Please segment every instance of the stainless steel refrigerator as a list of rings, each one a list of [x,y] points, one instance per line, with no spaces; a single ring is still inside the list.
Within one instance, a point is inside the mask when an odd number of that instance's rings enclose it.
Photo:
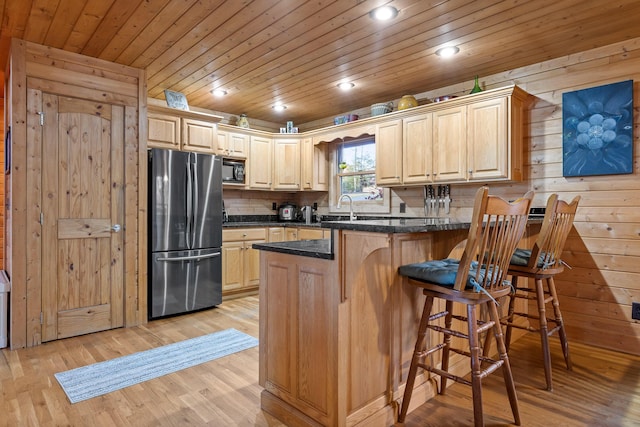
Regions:
[[[149,320],[208,308],[221,304],[222,299],[221,279],[222,211],[222,173],[221,158],[211,155],[153,148],[149,152],[149,242],[150,246],[149,315]]]

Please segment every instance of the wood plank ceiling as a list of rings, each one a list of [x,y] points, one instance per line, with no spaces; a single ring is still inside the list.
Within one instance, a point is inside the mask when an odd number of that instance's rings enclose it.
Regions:
[[[185,93],[190,105],[273,122],[292,120],[298,125],[400,97],[472,80],[474,75],[489,75],[640,36],[640,1],[632,0],[331,0],[0,0],[0,69],[5,69],[10,38],[14,37],[147,70],[149,97],[163,99],[165,88]],[[370,20],[369,11],[384,4],[391,4],[400,11],[395,20],[383,23]],[[444,60],[433,53],[446,44],[458,45],[460,53],[452,59]],[[357,86],[348,93],[338,91],[336,84],[350,80]],[[209,91],[220,87],[229,93],[225,98],[214,98]],[[278,101],[288,105],[285,113],[275,113],[271,106]]]

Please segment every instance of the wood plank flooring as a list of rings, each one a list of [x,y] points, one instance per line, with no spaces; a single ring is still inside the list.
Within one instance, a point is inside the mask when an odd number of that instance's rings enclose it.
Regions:
[[[12,351],[5,349],[0,353],[0,425],[23,426],[174,426],[197,425],[224,426],[283,426],[280,422],[260,410],[258,376],[258,349],[254,348],[99,397],[71,405],[54,377],[54,373],[232,327],[258,337],[258,297],[246,297],[223,303],[219,308],[198,313],[150,322],[143,326],[109,331],[51,342],[34,348]],[[571,344],[574,371],[566,372],[557,339],[552,339],[552,354],[554,373],[554,393],[544,391],[544,377],[537,335],[530,334],[512,344],[511,356],[518,393],[523,426],[640,426],[640,357]],[[438,396],[409,414],[405,426],[471,426],[473,417],[469,387],[457,384],[449,388],[446,396]],[[512,420],[500,374],[490,376],[484,383],[484,411],[486,426],[507,426]]]

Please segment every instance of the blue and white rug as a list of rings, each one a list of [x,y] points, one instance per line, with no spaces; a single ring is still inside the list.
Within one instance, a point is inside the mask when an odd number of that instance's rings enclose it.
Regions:
[[[67,395],[71,403],[76,403],[139,383],[222,357],[237,352],[257,346],[259,341],[253,337],[233,329],[228,329],[222,331],[148,350],[106,361],[54,374],[60,384]]]

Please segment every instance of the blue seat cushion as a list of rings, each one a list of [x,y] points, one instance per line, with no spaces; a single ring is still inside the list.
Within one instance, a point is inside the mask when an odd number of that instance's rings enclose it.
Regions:
[[[519,266],[528,266],[529,261],[531,256],[531,249],[523,249],[517,248],[515,251],[510,261],[511,264]],[[543,268],[545,264],[544,263],[544,259],[545,253],[541,253],[538,259],[538,263],[537,268]]]
[[[421,281],[428,282],[443,286],[452,288],[455,283],[460,260],[447,258],[449,259],[427,261],[419,263],[409,264],[399,267],[398,272],[404,276]],[[474,260],[471,264],[465,290],[474,288],[477,283],[475,278],[478,271],[478,263]],[[478,277],[482,282],[486,273],[486,268],[481,268]]]

